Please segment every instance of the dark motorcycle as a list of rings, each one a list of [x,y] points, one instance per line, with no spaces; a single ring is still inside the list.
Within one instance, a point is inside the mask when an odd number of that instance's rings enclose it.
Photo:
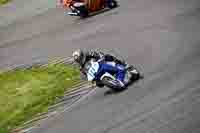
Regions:
[[[68,15],[75,16],[81,16],[79,17],[84,18],[86,17],[91,13],[96,12],[103,9],[107,8],[111,9],[117,7],[118,5],[117,1],[115,0],[87,0],[87,2],[86,3],[76,2],[78,3],[73,3],[68,7],[70,8],[72,12],[68,12]]]

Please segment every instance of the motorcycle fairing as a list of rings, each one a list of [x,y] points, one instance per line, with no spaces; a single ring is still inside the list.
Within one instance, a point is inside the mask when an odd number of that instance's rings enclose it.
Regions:
[[[99,70],[99,66],[98,62],[95,62],[91,61],[91,64],[87,73],[87,77],[88,81],[92,81],[95,77],[97,75],[95,75],[98,71]]]

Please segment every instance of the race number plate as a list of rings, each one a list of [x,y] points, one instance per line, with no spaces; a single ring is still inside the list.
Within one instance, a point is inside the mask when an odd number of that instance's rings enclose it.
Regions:
[[[99,68],[99,64],[96,62],[91,62],[91,66],[88,71],[87,75],[88,81],[92,81],[95,77],[96,72],[97,73]]]

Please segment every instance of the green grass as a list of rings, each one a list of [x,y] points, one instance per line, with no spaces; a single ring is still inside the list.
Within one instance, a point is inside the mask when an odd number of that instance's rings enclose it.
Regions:
[[[12,0],[0,0],[0,5],[2,5],[7,3]]]
[[[0,133],[13,128],[34,117],[38,113],[47,111],[49,105],[54,104],[56,96],[62,96],[66,90],[75,85],[79,78],[79,71],[73,67],[68,65],[61,64],[57,65],[50,64],[46,68],[36,67],[26,70],[20,70],[5,72],[0,74]]]

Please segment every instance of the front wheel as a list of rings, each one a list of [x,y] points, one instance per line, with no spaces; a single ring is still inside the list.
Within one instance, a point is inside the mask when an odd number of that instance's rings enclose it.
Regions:
[[[100,81],[96,81],[96,86],[100,88],[104,87],[104,83]]]
[[[113,90],[114,91],[119,91],[123,88],[118,84],[121,84],[116,81],[118,80],[114,80],[110,77],[104,77],[101,82],[106,86]]]

